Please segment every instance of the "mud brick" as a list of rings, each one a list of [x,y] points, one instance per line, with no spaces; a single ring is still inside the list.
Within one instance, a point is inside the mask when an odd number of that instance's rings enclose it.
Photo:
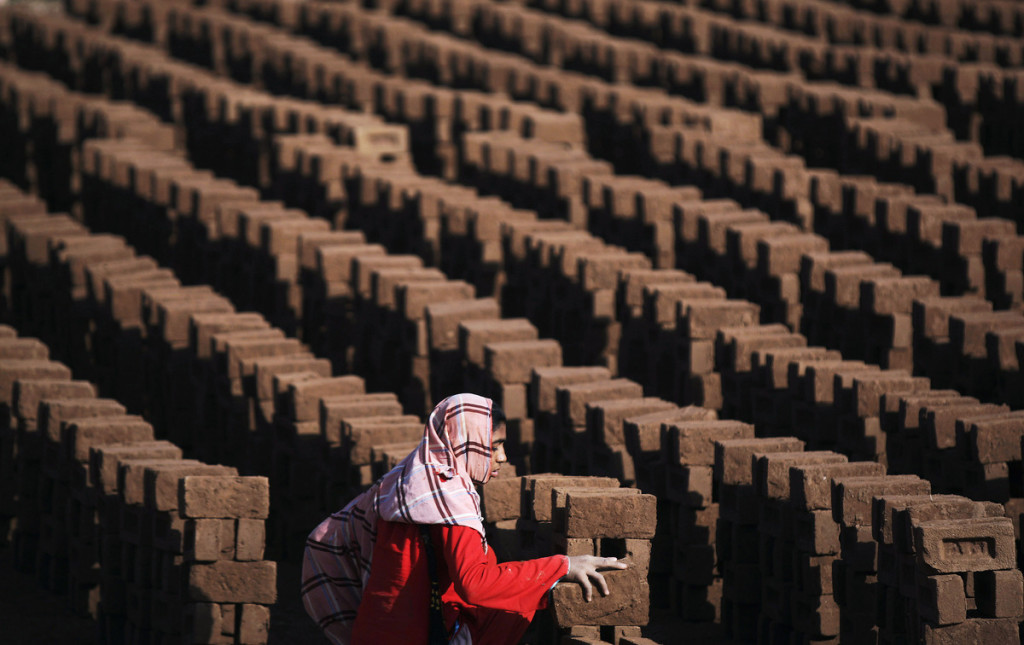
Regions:
[[[673,285],[693,283],[697,280],[693,275],[680,270],[670,269],[633,269],[622,273],[619,278],[617,296],[620,314],[628,311],[637,316],[642,312],[645,292],[655,285]]]
[[[794,464],[789,471],[789,481],[790,499],[795,508],[808,511],[827,510],[832,509],[832,479],[836,477],[858,476],[876,477],[885,475],[885,467],[881,464],[870,462],[854,462],[850,463],[806,464]]]
[[[802,553],[796,555],[794,588],[804,594],[813,596],[818,595],[831,595],[833,590],[833,564],[835,560],[835,555],[828,555],[820,556]]]
[[[552,592],[552,605],[557,625],[563,628],[575,625],[647,625],[649,617],[649,601],[650,591],[644,575],[636,568],[621,570],[612,570],[603,573],[609,589],[609,595],[601,596],[599,591],[594,593],[592,601],[588,603],[584,601],[581,586],[565,583],[557,585]]]
[[[595,401],[607,401],[621,399],[635,399],[642,398],[643,394],[642,387],[638,384],[627,379],[611,379],[590,381],[570,384],[557,389],[559,414],[566,425],[575,426],[584,426],[586,422],[586,407],[588,403]]]
[[[107,304],[107,313],[124,329],[140,328],[144,323],[142,302],[144,292],[157,289],[165,290],[180,288],[181,284],[170,270],[158,270],[139,274],[119,275],[107,276],[104,281],[104,300]]]
[[[980,464],[992,464],[1002,462],[1019,461],[1021,457],[1021,440],[1024,435],[1024,415],[1017,413],[1010,413],[1005,415],[967,419],[963,423],[966,427],[966,443],[970,456]]]
[[[900,277],[901,273],[897,268],[889,264],[878,263],[869,265],[838,266],[829,268],[825,273],[825,286],[824,295],[828,303],[833,306],[849,309],[858,309],[860,305],[860,287],[862,280],[874,277]]]
[[[830,451],[808,451],[806,452],[787,452],[753,453],[751,465],[754,478],[753,483],[756,491],[759,495],[773,499],[786,500],[790,499],[790,468],[812,465],[847,463],[847,457]]]
[[[509,477],[500,475],[496,478],[492,478],[480,488],[485,521],[491,523],[519,518],[521,514],[522,486],[522,477]]]
[[[167,466],[171,468],[182,465],[193,467],[202,467],[206,465],[198,461],[189,459],[138,459],[126,458],[118,461],[117,489],[122,503],[128,505],[142,506],[145,502],[145,473],[148,468],[154,467]]]
[[[315,358],[311,352],[303,352],[289,356],[259,359],[254,362],[256,381],[256,396],[258,400],[264,401],[274,400],[277,393],[274,386],[276,376],[291,373],[311,373],[320,378],[330,378],[332,368],[329,360]]]
[[[879,416],[885,411],[881,409],[881,398],[883,394],[892,394],[898,392],[915,392],[926,391],[930,385],[927,378],[913,377],[908,373],[901,370],[883,370],[885,371],[855,373],[851,377],[850,400],[846,408],[859,417]],[[837,390],[841,385],[841,375],[837,374],[835,382]]]
[[[353,286],[355,293],[361,293],[356,275],[364,276],[366,281],[365,297],[369,297],[369,258],[374,257],[380,259],[387,257],[387,250],[379,244],[352,244],[346,245],[321,247],[316,250],[317,270],[321,279],[326,283],[340,283]],[[408,256],[401,256],[400,260],[391,263],[391,267],[405,266],[410,267],[422,267],[422,260]],[[361,270],[356,268],[357,261]]]
[[[991,365],[996,369],[1013,372],[1019,371],[1020,363],[1017,352],[1017,344],[1024,340],[1024,328],[1018,327],[1010,327],[1005,329],[995,329],[986,333],[985,340],[987,356]]]
[[[813,362],[804,366],[804,376],[799,389],[796,393],[809,402],[821,404],[835,403],[836,382],[843,383],[849,381],[855,375],[862,372],[876,372],[880,369],[875,365],[869,365],[860,361],[842,361],[838,362]],[[795,364],[791,368],[790,378],[791,390],[795,385],[794,372],[799,372],[800,366]]]
[[[313,421],[320,418],[320,401],[326,397],[360,395],[365,393],[365,383],[361,377],[350,375],[328,378],[312,379],[290,384],[286,399],[289,403],[288,408],[291,419],[295,421]]]
[[[618,253],[588,253],[578,259],[578,276],[583,289],[589,291],[600,289],[613,289],[617,287],[618,278],[621,272],[629,270],[651,268],[651,262],[645,255],[638,253]]]
[[[0,338],[0,360],[45,360],[49,359],[49,349],[45,344],[34,338]]]
[[[655,412],[664,412],[677,409],[675,404],[653,397],[645,397],[640,399],[618,399],[610,401],[598,401],[587,404],[587,424],[591,431],[591,438],[597,442],[608,446],[625,444],[623,425],[628,418]]]
[[[758,438],[719,440],[715,442],[714,478],[716,483],[730,485],[753,485],[752,456],[757,453],[802,452],[805,443],[793,437],[781,437],[779,438]]]
[[[102,444],[132,443],[155,440],[152,426],[139,416],[125,415],[123,416],[108,416],[68,420],[63,431],[62,447],[64,458],[81,463],[88,463],[91,449]]]
[[[629,538],[650,538],[654,536],[656,521],[656,497],[649,495],[637,494],[633,495],[611,494],[603,492],[574,491],[568,494],[566,500],[566,536],[571,537]]]
[[[498,320],[501,314],[498,302],[492,298],[478,298],[476,299],[436,303],[426,306],[426,318],[431,350],[439,351],[450,351],[459,348],[461,327],[471,321]]]
[[[949,316],[949,337],[954,348],[958,349],[963,357],[982,358],[987,357],[987,351],[985,339],[987,332],[999,328],[1013,327],[1018,328],[1024,326],[1024,317],[1018,312],[1003,311],[999,312],[956,313]]]
[[[939,296],[939,283],[924,276],[904,276],[900,277],[868,276],[860,284],[860,310],[879,315],[888,315],[911,312],[913,300]]]
[[[697,300],[701,301],[711,299],[724,301],[727,295],[724,289],[705,282],[693,283],[655,284],[644,288],[644,316],[649,325],[673,328],[677,324],[679,303],[691,300]]]
[[[492,379],[499,383],[528,383],[531,379],[532,370],[536,367],[549,367],[561,365],[562,359],[561,345],[555,340],[525,340],[519,341],[491,342],[484,346],[484,363]]]
[[[227,343],[226,364],[227,370],[226,374],[229,379],[237,379],[254,376],[255,372],[255,360],[263,358],[300,355],[307,352],[307,348],[299,341],[293,338],[281,339],[258,339],[236,340]]]
[[[714,535],[719,515],[719,504],[712,504],[704,508],[691,508],[679,507],[678,512],[678,521],[674,529],[674,537],[677,542],[696,544],[714,544]]]
[[[716,341],[716,369],[725,373],[751,371],[753,364],[753,355],[756,351],[768,348],[805,347],[807,343],[806,338],[801,335],[791,333],[785,325],[777,324],[734,328],[724,328],[719,331]]]
[[[832,596],[828,595],[816,596],[809,596],[793,591],[790,601],[792,626],[808,635],[822,636],[826,638],[818,638],[802,642],[828,642],[830,637],[840,635],[840,607]]]
[[[781,276],[785,274],[794,274],[799,273],[803,256],[809,253],[823,252],[829,249],[828,241],[820,236],[808,233],[798,233],[800,234],[771,236],[757,241],[757,271],[763,275],[772,276]]]
[[[173,278],[173,272],[161,269],[155,260],[146,256],[140,256],[106,262],[91,263],[84,267],[89,296],[100,304],[104,304],[106,300],[105,282],[109,277],[123,275],[146,276],[158,275]]]
[[[212,342],[215,335],[236,332],[264,330],[270,330],[270,325],[259,313],[196,313],[190,317],[189,346],[198,359],[208,359],[214,351]]]
[[[119,444],[95,446],[91,449],[90,458],[91,467],[90,472],[92,483],[103,495],[115,495],[118,491],[118,469],[121,462],[134,459],[179,460],[183,457],[180,448],[167,441],[150,441],[127,444]]]
[[[341,427],[344,419],[364,417],[399,416],[402,412],[402,407],[393,393],[375,393],[373,394],[358,394],[339,396],[326,396],[320,399],[319,426],[323,435],[328,442],[334,444],[341,443]]]
[[[260,247],[265,253],[274,255],[287,254],[299,254],[299,236],[306,233],[325,232],[330,231],[330,223],[324,220],[297,218],[265,222],[261,225],[261,243]]]
[[[918,523],[914,528],[915,544],[919,564],[925,571],[937,573],[956,573],[1015,568],[1016,560],[1013,525],[1009,518],[978,518],[969,520],[937,520]]]
[[[1019,568],[1010,570],[980,571],[975,574],[975,596],[978,609],[984,616],[994,618],[1011,618],[1019,620],[1024,614],[1024,578]]]
[[[711,466],[715,464],[715,442],[737,439],[754,439],[754,426],[737,421],[719,420],[702,420],[664,424],[664,431],[667,442],[666,450],[669,463],[676,463]]]
[[[950,495],[887,495],[874,498],[872,509],[872,533],[875,540],[881,544],[893,547],[896,536],[895,524],[897,520],[897,514],[902,511],[918,504],[939,504],[950,503],[955,504],[967,500],[958,496]]]
[[[276,563],[271,561],[247,562],[219,561],[211,564],[192,564],[186,567],[187,593],[187,600],[192,601],[226,603],[250,603],[270,605],[276,603]]]
[[[369,464],[372,446],[381,444],[418,441],[423,435],[423,422],[411,414],[398,417],[367,417],[350,419],[343,422],[342,433],[342,446],[348,448],[349,463],[356,465]]]
[[[396,288],[396,308],[406,319],[411,321],[424,319],[426,307],[437,302],[465,300],[471,300],[475,298],[475,290],[472,285],[463,281],[453,280],[442,282],[413,283],[401,285]]]
[[[913,475],[895,475],[883,477],[869,477],[861,476],[835,477],[832,484],[833,498],[832,508],[834,519],[844,526],[869,525],[872,519],[872,499],[877,496],[886,495],[925,495],[931,492],[930,483]]]
[[[72,399],[48,399],[40,401],[38,424],[40,432],[54,445],[60,445],[62,428],[65,421],[72,419],[78,420],[87,418],[123,416],[126,412],[125,408],[118,402],[111,399],[86,398],[76,398]]]
[[[696,421],[710,421],[717,420],[717,415],[715,411],[695,406],[686,406],[651,412],[628,418],[623,421],[623,430],[626,446],[635,457],[643,453],[660,453],[662,441],[662,428],[683,422]],[[712,448],[712,464],[713,462],[713,446]]]
[[[257,561],[263,559],[266,544],[265,523],[263,519],[253,519],[241,518],[237,520],[236,527],[235,559],[239,561]]]
[[[395,302],[395,291],[402,286],[423,283],[436,283],[445,281],[445,274],[436,268],[419,268],[415,269],[375,269],[371,275],[370,300],[379,307],[393,309]]]
[[[522,318],[500,319],[489,319],[472,320],[461,322],[458,327],[458,347],[464,357],[470,364],[483,366],[485,358],[484,353],[484,346],[490,343],[499,342],[529,340],[535,340],[539,337],[537,329],[528,319]]]
[[[915,550],[915,527],[923,522],[942,520],[969,520],[979,518],[1000,518],[1003,513],[1001,505],[989,502],[977,502],[958,496],[941,496],[932,496],[926,501],[920,501],[908,506],[904,509],[894,509],[892,522],[893,540],[897,547],[909,553]]]
[[[58,380],[67,381],[71,380],[71,370],[60,362],[45,360],[22,360],[12,359],[0,362],[0,403],[11,405],[13,398],[13,384],[19,380]]]
[[[531,475],[524,480],[523,499],[523,516],[541,522],[552,521],[554,517],[554,489],[593,489],[619,488],[620,483],[617,479],[609,477],[579,476],[551,475]]]
[[[263,477],[226,476],[184,476],[178,481],[179,509],[182,516],[189,518],[235,518],[266,519],[269,512],[269,480]]]
[[[664,497],[669,500],[692,508],[703,508],[712,503],[713,495],[713,469],[708,466],[694,466],[685,464],[672,467],[667,470],[667,479],[665,487]]]
[[[924,577],[918,581],[918,599],[917,610],[922,617],[938,625],[945,625],[963,622],[967,617],[967,602],[963,580],[959,575],[950,574]]]
[[[984,313],[992,311],[992,304],[979,296],[968,295],[957,297],[938,297],[917,299],[913,304],[912,311],[913,326],[916,333],[930,339],[940,339],[949,337],[949,321],[951,316],[970,313]]]
[[[685,240],[696,240],[701,248],[709,250],[713,255],[720,256],[726,255],[728,232],[731,228],[748,224],[759,226],[768,223],[768,217],[763,213],[754,209],[738,210],[731,209],[729,204],[725,204],[721,208],[717,208],[699,213],[696,218],[696,230],[691,238],[691,230],[687,222],[689,218],[684,211],[680,211],[682,220],[677,214],[676,223],[677,232],[681,230]]]
[[[760,314],[760,307],[752,303],[732,300],[703,300],[696,299],[684,301],[679,308],[679,330],[690,339],[713,339],[720,328],[726,327],[747,326],[757,324]]]
[[[976,403],[975,399],[965,397],[963,401],[953,405],[949,405],[923,408],[921,426],[930,445],[935,448],[942,449],[955,447],[957,439],[956,431],[957,423],[966,423],[976,417],[981,418],[1010,412],[1008,406],[1002,405]]]
[[[839,352],[820,347],[772,348],[756,349],[752,354],[752,369],[762,374],[761,381],[765,386],[771,389],[785,389],[789,387],[789,379],[790,365],[798,361],[803,365],[816,361],[831,362],[842,360]]]
[[[317,271],[317,254],[320,249],[339,246],[354,246],[366,244],[365,234],[361,231],[349,231],[333,230],[320,232],[314,231],[301,233],[297,239],[300,264],[301,268],[308,271]]]
[[[912,430],[920,428],[921,411],[927,406],[939,406],[956,403],[964,397],[954,390],[931,390],[908,395],[901,393],[883,395],[883,406],[886,410],[897,409],[897,426],[900,431]]]
[[[181,462],[173,463],[155,464],[146,468],[143,476],[144,484],[144,502],[147,507],[160,511],[178,510],[180,480],[190,475],[205,475],[213,477],[237,477],[237,470],[232,467],[208,464],[189,464]]]
[[[184,557],[186,562],[209,562],[235,559],[236,536],[235,521],[231,519],[200,519],[186,521],[184,525]]]
[[[228,299],[218,296],[161,301],[156,304],[157,328],[162,339],[166,342],[175,346],[187,346],[189,335],[190,316],[198,312],[211,313],[230,313],[234,311],[234,307]]]
[[[96,388],[90,383],[83,381],[76,381],[57,379],[19,379],[13,383],[12,402],[12,412],[23,422],[34,422],[37,417],[40,401],[44,399],[96,398]]]
[[[270,608],[260,604],[245,603],[241,605],[237,632],[238,642],[247,645],[262,645],[268,642],[270,625]]]
[[[596,382],[606,382],[611,380],[611,372],[605,367],[540,367],[534,369],[531,376],[531,385],[528,389],[531,399],[530,403],[533,415],[543,412],[556,412],[558,408],[558,389],[569,385]],[[581,413],[585,414],[585,407]],[[585,400],[582,405],[585,406]]]
[[[800,269],[802,293],[809,293],[824,294],[826,289],[825,274],[830,268],[845,266],[849,267],[870,265],[874,262],[870,255],[861,251],[839,251],[833,252],[823,251],[804,254],[801,258]]]
[[[964,643],[1013,643],[1019,640],[1019,625],[1015,619],[971,619],[958,624],[943,626],[934,626],[926,622],[922,624],[923,636],[923,642],[929,645],[958,645]]]

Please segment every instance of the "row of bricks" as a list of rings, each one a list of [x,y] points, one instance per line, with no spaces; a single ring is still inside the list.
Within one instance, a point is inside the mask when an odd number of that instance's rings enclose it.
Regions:
[[[14,539],[23,566],[37,565],[39,575],[53,588],[67,590],[79,609],[95,611],[98,600],[108,612],[123,604],[125,584],[152,569],[181,599],[272,604],[274,591],[273,569],[262,565],[263,521],[267,511],[266,479],[233,477],[234,470],[181,459],[181,450],[165,441],[153,442],[153,428],[137,417],[124,416],[125,408],[112,400],[95,398],[95,387],[83,381],[71,381],[69,369],[46,359],[45,346],[29,338],[3,350],[4,404],[10,411],[4,451],[13,460],[4,467],[4,483],[15,485],[8,498],[17,505],[18,521]],[[265,607],[239,607],[244,616],[241,639],[216,642],[265,642],[268,613]],[[135,543],[160,544],[172,554],[168,559],[150,553],[144,558],[128,557],[115,545],[124,530],[129,530]],[[166,628],[176,634],[184,626],[167,614],[167,596],[161,605],[138,604],[135,619],[148,622],[150,611],[162,614]],[[241,561],[236,565],[200,566],[189,562],[218,560],[224,557]],[[238,598],[228,598],[222,592],[227,579]],[[100,562],[104,574],[99,581],[91,570]],[[220,535],[231,544],[209,543]],[[116,573],[124,567],[131,567],[119,581]],[[97,523],[100,518],[110,525],[103,531]]]
[[[890,14],[910,20],[930,24],[969,29],[973,31],[988,31],[999,34],[1020,35],[1022,30],[1019,19],[1014,18],[1020,8],[1013,3],[1000,0],[984,0],[980,2],[967,2],[963,0],[949,0],[907,1],[882,3],[871,0],[853,0],[848,3],[857,8],[876,12],[882,14]]]
[[[760,634],[798,632],[833,643],[863,637],[865,630],[889,642],[963,632],[964,627],[945,627],[968,620],[963,580],[960,584],[962,614],[949,613],[950,596],[936,597],[933,585],[963,578],[967,581],[972,605],[971,623],[984,615],[998,620],[980,620],[994,634],[1015,633],[1024,603],[1009,519],[1001,518],[1003,508],[954,497],[931,495],[927,482],[908,476],[884,476],[884,468],[872,462],[847,463],[845,457],[829,452],[803,452],[803,443],[792,438],[723,441],[716,444],[716,481],[722,501],[718,529],[728,611],[745,613],[760,606]],[[982,555],[975,551],[942,548],[942,544],[961,544],[981,535],[991,536],[993,548]],[[748,634],[754,626],[748,619],[730,621],[735,632]],[[888,602],[877,602],[889,589],[879,589],[879,581],[892,589]]]
[[[593,605],[584,605],[580,599],[575,599],[567,598],[566,601],[572,608],[562,610],[557,608],[562,606],[556,602],[556,615],[560,624],[566,624],[583,620],[594,620],[593,616],[608,615],[617,616],[617,620],[623,619],[622,608],[612,609],[603,606]],[[631,599],[634,603],[629,609],[632,622],[639,622],[638,618],[646,611],[646,605],[639,603],[640,599],[646,601],[648,594],[637,595],[636,593],[625,593],[627,585],[632,592],[637,592],[640,588],[632,588],[640,584],[639,580],[638,573],[634,572],[633,577],[638,579],[634,582],[624,581],[616,581],[616,588],[624,593],[615,594],[618,599]],[[597,513],[592,509],[588,510],[582,507],[583,511],[567,511],[566,527],[567,535],[574,537],[579,537],[584,533],[594,533],[595,529],[586,523],[587,518],[595,518],[600,517],[601,513]],[[632,515],[637,515],[637,517],[645,517],[650,515],[646,513],[636,514],[631,512],[632,506],[624,510],[620,514],[624,517]],[[648,532],[652,529],[637,529],[642,533]],[[585,606],[588,613],[584,612],[581,619],[579,612],[583,611]],[[586,507],[585,500],[581,500],[577,505],[582,504]],[[414,429],[418,433],[419,431],[418,422]],[[218,335],[213,335],[213,340],[215,343]],[[228,345],[230,350],[231,341],[226,341]],[[567,612],[577,611],[576,615]],[[567,505],[572,506],[572,502],[570,500]],[[85,272],[89,273],[89,268],[87,267]],[[259,363],[257,363],[257,371],[259,368]],[[322,383],[319,389],[323,389]],[[653,500],[653,498],[647,498],[646,499]],[[593,519],[589,522],[593,524]]]
[[[607,37],[597,28],[589,30],[576,25],[543,24],[557,33],[558,48],[539,48],[542,52],[570,50],[572,55],[600,56],[602,49],[597,43],[605,43],[605,50],[622,49],[621,55],[583,61],[586,71],[618,75],[663,85],[669,81],[669,61],[678,65],[677,55],[654,49],[648,40],[675,50],[694,51],[739,59],[767,69],[802,69],[809,80],[825,77],[847,84],[883,88],[899,93],[918,94],[919,83],[950,111],[949,125],[957,130],[958,136],[981,142],[991,154],[1010,153],[1019,155],[1020,141],[1014,127],[1016,121],[1014,104],[1020,101],[1016,92],[1018,69],[1004,70],[989,64],[957,64],[934,57],[878,51],[859,47],[831,46],[820,41],[804,39],[804,48],[791,47],[793,34],[778,34],[770,28],[738,22],[711,14],[666,17],[639,40]],[[785,101],[787,91],[804,95],[813,84],[793,81],[791,76],[779,75],[773,82],[781,82],[789,89],[775,94],[774,102]],[[699,14],[699,9],[665,5],[670,13]],[[572,18],[588,3],[561,8]],[[703,39],[691,32],[695,26],[703,27],[707,36]],[[684,35],[672,37],[674,27],[690,30]],[[920,110],[928,105],[927,99],[915,99]],[[866,103],[871,95],[862,91],[855,91]],[[815,65],[810,63],[824,52],[831,52]],[[561,63],[550,54],[545,62],[556,64]],[[843,90],[824,88],[827,93],[842,94]],[[970,129],[977,122],[984,124],[980,131]],[[1006,85],[1007,92],[989,90]],[[764,74],[756,82],[766,82]],[[736,98],[739,107],[744,100]],[[516,13],[529,11],[516,8]],[[769,108],[766,116],[776,110]]]
[[[948,26],[936,26],[914,22],[853,7],[817,0],[797,3],[790,0],[774,0],[766,3],[760,12],[752,5],[717,0],[703,6],[709,9],[729,14],[739,19],[753,20],[818,37],[837,44],[865,44],[882,49],[891,49],[948,57],[964,62],[979,61],[1009,67],[1021,65],[1018,56],[1019,41],[1009,37],[968,31]]]

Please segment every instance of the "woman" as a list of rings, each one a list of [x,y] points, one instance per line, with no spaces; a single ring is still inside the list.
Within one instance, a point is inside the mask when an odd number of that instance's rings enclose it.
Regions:
[[[604,596],[609,592],[599,568],[627,568],[614,558],[558,555],[534,560],[498,564],[486,541],[476,484],[486,483],[506,460],[504,418],[490,400],[470,393],[445,398],[430,414],[420,445],[375,485],[319,525],[308,537],[304,560],[302,593],[306,609],[332,642],[341,645],[420,645],[438,640],[479,645],[517,643],[536,611],[547,606],[547,592],[561,580],[581,583],[586,601],[592,598],[592,579]],[[432,594],[434,581],[440,602]]]

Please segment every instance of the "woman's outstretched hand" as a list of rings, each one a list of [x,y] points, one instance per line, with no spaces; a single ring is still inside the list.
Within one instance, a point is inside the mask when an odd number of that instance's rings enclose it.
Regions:
[[[581,585],[585,602],[591,602],[593,595],[593,585],[591,579],[596,583],[602,595],[607,596],[609,592],[606,580],[599,570],[616,569],[627,569],[628,565],[614,557],[604,557],[589,555],[581,555],[579,556],[568,556],[569,564],[568,572],[563,576],[562,581],[574,581]]]

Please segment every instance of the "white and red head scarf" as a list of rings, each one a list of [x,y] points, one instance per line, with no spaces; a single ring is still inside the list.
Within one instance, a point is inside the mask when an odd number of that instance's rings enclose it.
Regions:
[[[458,525],[474,528],[485,539],[479,496],[474,483],[485,483],[490,478],[493,427],[491,400],[469,393],[451,396],[436,406],[425,425],[423,438],[416,449],[372,487],[318,525],[308,537],[304,558],[302,594],[306,610],[334,644],[346,645],[369,576],[378,519],[405,523]]]

